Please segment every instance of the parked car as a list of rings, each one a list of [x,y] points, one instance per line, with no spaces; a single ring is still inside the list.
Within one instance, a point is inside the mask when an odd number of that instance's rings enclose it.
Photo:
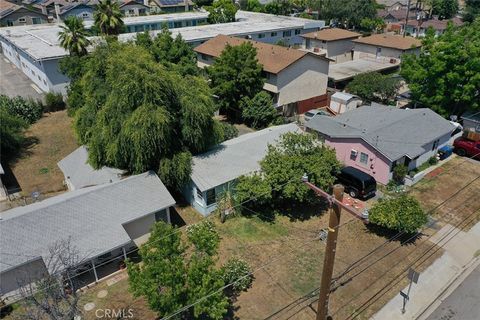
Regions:
[[[464,138],[457,138],[454,142],[453,147],[454,145],[455,151],[456,153],[461,156],[465,156],[472,157],[478,159],[480,159],[480,141],[475,141]]]
[[[318,109],[313,109],[304,113],[304,120],[307,121],[311,120],[311,119],[317,115],[321,115],[328,116],[328,115],[325,111]]]
[[[360,170],[350,166],[348,166],[343,168],[337,176],[337,180],[345,187],[345,191],[353,198],[361,198],[365,199],[376,194],[377,184],[375,178],[368,174]]]

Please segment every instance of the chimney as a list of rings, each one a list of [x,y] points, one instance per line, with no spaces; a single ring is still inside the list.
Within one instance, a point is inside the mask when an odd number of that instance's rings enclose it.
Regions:
[[[60,18],[60,8],[58,3],[56,2],[54,3],[56,18],[58,23],[59,22],[61,21]]]

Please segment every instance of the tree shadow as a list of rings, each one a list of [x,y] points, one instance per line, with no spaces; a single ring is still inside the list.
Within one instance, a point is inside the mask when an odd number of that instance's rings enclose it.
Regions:
[[[418,232],[409,233],[401,232],[387,228],[371,223],[366,225],[367,231],[376,235],[392,241],[398,242],[402,245],[411,245],[413,244],[424,235],[422,232]]]
[[[31,156],[33,153],[31,149],[39,143],[39,139],[37,137],[29,136],[30,137],[25,137],[24,141],[20,147],[16,152],[5,155],[3,155],[3,159],[2,160],[11,165],[15,164],[21,159]]]
[[[328,210],[329,206],[327,200],[320,198],[312,203],[297,203],[293,202],[284,204],[279,210],[278,213],[287,216],[292,222],[299,221],[304,221],[309,220],[313,217],[317,217],[321,216]]]

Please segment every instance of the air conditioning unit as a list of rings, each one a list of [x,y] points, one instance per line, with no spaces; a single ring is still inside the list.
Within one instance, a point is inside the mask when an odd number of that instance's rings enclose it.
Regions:
[[[394,58],[391,58],[390,61],[390,63],[394,64],[398,61]]]
[[[313,49],[313,52],[317,53],[320,52],[320,49],[316,47]]]

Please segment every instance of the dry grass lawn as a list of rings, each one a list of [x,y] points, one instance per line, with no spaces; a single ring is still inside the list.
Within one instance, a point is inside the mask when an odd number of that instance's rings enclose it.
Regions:
[[[27,136],[33,142],[16,162],[12,164],[12,170],[22,190],[23,196],[29,196],[32,192],[37,191],[41,192],[42,196],[49,196],[49,194],[64,190],[63,180],[64,178],[62,173],[56,163],[78,147],[72,126],[72,118],[68,117],[66,111],[57,112],[46,114],[36,123],[31,126],[27,132]]]

